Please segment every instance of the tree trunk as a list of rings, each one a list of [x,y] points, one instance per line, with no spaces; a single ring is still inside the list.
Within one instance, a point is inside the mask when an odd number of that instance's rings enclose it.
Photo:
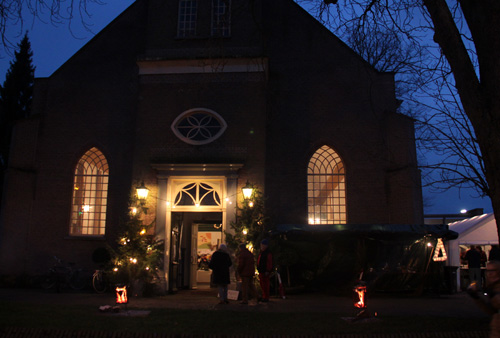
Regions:
[[[447,4],[445,0],[423,0],[434,24],[435,39],[448,61],[453,72],[458,92],[464,109],[473,126],[482,155],[489,189],[486,193],[490,197],[497,222],[497,234],[500,239],[500,27],[498,23],[500,19],[500,2],[496,0],[459,0],[463,13],[473,37],[479,65],[479,70],[472,62]]]

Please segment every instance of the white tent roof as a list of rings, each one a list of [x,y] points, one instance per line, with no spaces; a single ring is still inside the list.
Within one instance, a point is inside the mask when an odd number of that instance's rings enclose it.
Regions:
[[[497,228],[495,218],[493,213],[488,213],[455,222],[449,224],[449,229],[458,233],[459,234],[458,241],[461,244],[476,244],[480,245],[493,244],[498,244],[498,239]]]

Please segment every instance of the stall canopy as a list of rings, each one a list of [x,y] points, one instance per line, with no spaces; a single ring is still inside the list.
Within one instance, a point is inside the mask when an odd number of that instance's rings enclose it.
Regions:
[[[460,266],[459,245],[491,245],[499,243],[498,238],[496,221],[493,213],[488,213],[448,224],[449,229],[457,233],[458,233],[458,239],[449,241],[448,246],[449,258],[448,263],[452,266]]]
[[[424,288],[431,281],[425,278],[433,268],[432,257],[439,239],[449,240],[458,238],[457,233],[448,229],[447,225],[373,224],[335,224],[319,225],[297,224],[280,224],[270,234],[276,244],[273,248],[276,262],[282,270],[287,285],[313,285],[317,287],[326,286],[338,289],[352,284],[354,280],[362,278],[371,290],[390,291],[410,291]]]
[[[454,231],[450,231],[447,225],[407,224],[337,224],[319,225],[297,224],[281,224],[276,227],[274,234],[280,234],[307,236],[317,236],[328,240],[332,236],[349,236],[388,240],[413,240],[428,236],[432,236],[438,238],[442,238],[447,240],[456,239],[459,235]]]

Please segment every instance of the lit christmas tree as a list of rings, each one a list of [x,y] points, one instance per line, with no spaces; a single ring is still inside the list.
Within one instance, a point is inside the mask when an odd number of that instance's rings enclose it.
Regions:
[[[145,285],[154,281],[158,276],[158,272],[163,266],[164,241],[158,239],[154,234],[154,227],[155,221],[148,225],[143,225],[142,215],[146,209],[139,205],[133,200],[130,205],[138,205],[130,208],[130,214],[122,232],[118,237],[118,246],[117,250],[113,250],[112,269],[113,281],[118,284],[124,284],[130,287],[134,284],[140,284]],[[137,294],[142,292],[142,290],[134,290],[133,292]]]
[[[241,207],[237,206],[237,214],[235,222],[231,222],[230,227],[234,230],[234,234],[226,231],[226,242],[229,248],[236,251],[240,243],[247,243],[249,248],[258,248],[258,244],[266,235],[269,229],[268,222],[268,218],[266,217],[264,197],[261,191],[253,185],[247,183],[247,188],[251,189],[250,195],[241,202]]]

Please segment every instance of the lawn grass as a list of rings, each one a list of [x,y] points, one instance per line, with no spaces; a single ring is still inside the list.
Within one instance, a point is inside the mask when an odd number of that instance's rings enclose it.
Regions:
[[[200,310],[152,309],[148,316],[142,317],[119,316],[115,314],[101,313],[93,306],[41,305],[4,301],[0,301],[0,328],[12,327],[75,330],[118,331],[198,335],[216,334],[225,335],[239,334],[254,335],[298,335],[352,333],[445,332],[488,330],[488,318],[462,318],[419,316],[380,317],[366,322],[350,323],[339,316],[328,313],[283,313],[248,311],[212,310]]]

